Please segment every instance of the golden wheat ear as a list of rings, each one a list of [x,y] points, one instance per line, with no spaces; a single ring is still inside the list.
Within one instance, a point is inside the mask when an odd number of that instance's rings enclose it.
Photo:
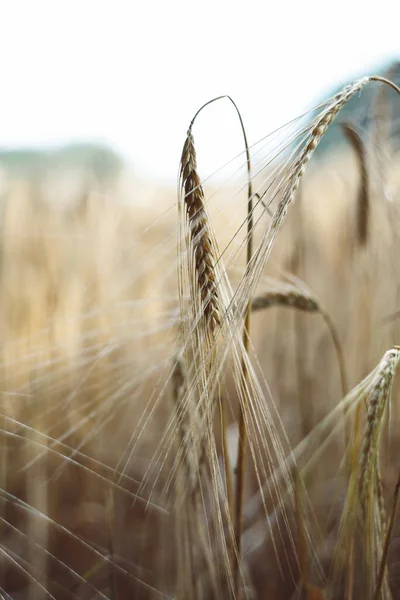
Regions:
[[[253,313],[255,312],[275,306],[290,307],[307,312],[318,312],[320,308],[318,301],[313,297],[294,288],[289,290],[277,290],[267,291],[254,297],[251,305]]]
[[[329,330],[337,357],[340,374],[341,390],[343,398],[347,395],[348,389],[346,367],[342,347],[336,327],[330,315],[317,299],[306,286],[299,286],[291,284],[285,284],[280,282],[274,286],[275,288],[258,294],[252,299],[251,308],[253,313],[276,306],[291,308],[304,312],[319,313],[325,322]]]
[[[359,480],[358,485],[364,533],[364,549],[365,571],[370,577],[368,593],[378,584],[376,580],[381,560],[385,533],[387,526],[384,507],[383,490],[379,460],[379,448],[385,413],[391,400],[391,394],[395,372],[400,360],[400,347],[396,346],[385,354],[378,368],[375,379],[367,400],[368,409],[366,426],[361,451],[359,465]],[[388,575],[386,570],[383,577],[382,587],[385,591],[385,597],[390,597]]]
[[[208,218],[205,207],[204,193],[197,170],[197,162],[193,134],[189,128],[182,152],[180,169],[182,192],[188,220],[188,224],[193,253],[193,258],[196,275],[196,284],[201,300],[201,308],[204,314],[206,327],[213,334],[221,322],[220,300],[215,275],[215,269],[216,259],[214,246],[209,229]]]
[[[335,586],[341,577],[344,557],[346,557],[346,598],[355,598],[355,565],[357,560],[361,560],[360,567],[362,574],[357,585],[362,587],[363,598],[372,598],[373,591],[377,584],[377,577],[382,558],[385,532],[387,527],[383,499],[383,488],[381,478],[379,460],[379,450],[385,412],[391,400],[391,394],[395,372],[400,361],[400,347],[396,346],[385,353],[377,367],[353,391],[358,391],[355,396],[357,408],[352,445],[352,465],[348,491],[342,517],[341,529],[337,546],[332,584]],[[359,432],[360,410],[365,402],[367,409],[367,420],[361,446],[359,442]],[[385,591],[385,598],[390,597],[387,573],[385,571],[381,584]]]

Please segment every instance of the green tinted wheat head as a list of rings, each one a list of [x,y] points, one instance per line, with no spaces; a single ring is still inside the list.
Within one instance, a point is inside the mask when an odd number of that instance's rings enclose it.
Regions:
[[[348,395],[348,399],[356,410],[352,448],[351,472],[346,501],[344,508],[334,564],[334,573],[331,581],[334,589],[343,578],[343,570],[346,569],[346,599],[354,599],[355,583],[354,573],[357,557],[362,558],[362,567],[357,585],[358,593],[363,593],[363,598],[370,599],[376,584],[377,575],[382,556],[385,532],[387,527],[385,514],[382,482],[379,463],[379,447],[385,412],[389,405],[395,372],[400,360],[400,347],[396,346],[385,354],[375,369]],[[359,443],[359,431],[360,412],[364,402],[367,407],[367,421],[360,448]],[[384,598],[390,598],[387,572],[382,580]],[[348,565],[344,568],[344,559]]]
[[[275,306],[285,306],[308,312],[318,312],[320,308],[316,299],[311,296],[305,294],[296,289],[291,290],[273,291],[268,291],[255,297],[252,301],[252,311],[257,312],[261,310]]]
[[[386,525],[386,521],[383,498],[383,490],[379,462],[379,446],[385,411],[390,401],[394,375],[400,359],[400,347],[395,347],[385,354],[378,367],[367,399],[368,405],[367,422],[360,454],[358,487],[359,491],[359,499],[362,511],[364,542],[365,573],[370,580],[365,593],[371,595],[376,583],[376,578],[382,554]],[[382,583],[384,597],[390,597],[387,572]]]
[[[379,449],[379,442],[385,410],[390,399],[391,392],[395,371],[400,360],[400,347],[396,347],[386,353],[378,367],[371,390],[368,397],[368,407],[367,422],[360,457],[360,469],[359,492],[361,505],[365,514],[368,498],[371,491],[371,484],[375,485],[379,491],[380,483],[380,476],[377,470],[377,460]],[[370,481],[375,477],[375,482]]]

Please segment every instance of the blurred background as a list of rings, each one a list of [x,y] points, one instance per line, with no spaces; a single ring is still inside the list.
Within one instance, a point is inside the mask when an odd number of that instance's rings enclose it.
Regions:
[[[107,145],[130,165],[138,176],[175,183],[183,137],[194,113],[205,101],[222,94],[231,94],[242,112],[250,144],[317,104],[338,86],[361,75],[383,69],[400,55],[395,19],[390,19],[391,3],[385,0],[377,10],[364,10],[359,3],[338,2],[329,14],[323,15],[317,2],[278,4],[270,11],[263,2],[252,1],[234,6],[230,3],[205,1],[200,5],[174,1],[169,3],[117,1],[112,3],[90,1],[54,2],[43,0],[32,3],[17,0],[6,5],[0,47],[4,87],[0,133],[0,147],[5,148],[28,148],[49,149],[73,143],[98,143]],[[243,150],[233,113],[220,105],[214,105],[202,119],[198,134],[207,149],[198,155],[206,175]]]
[[[312,109],[359,76],[379,73],[400,84],[400,42],[397,16],[391,2],[382,1],[375,6],[341,1],[330,7],[317,2],[286,3],[176,2],[15,0],[3,3],[0,54],[2,85],[0,120],[0,490],[0,593],[6,598],[72,598],[156,598],[174,595],[174,555],[163,551],[174,527],[166,516],[163,493],[170,465],[151,462],[171,413],[170,369],[179,346],[177,274],[177,181],[180,155],[189,123],[199,106],[216,96],[228,93],[239,106],[248,135],[257,185],[262,188],[270,172],[274,130],[306,114],[305,122],[315,114]],[[393,92],[373,84],[349,102],[317,151],[259,286],[267,290],[270,277],[296,276],[311,287],[333,320],[343,347],[349,387],[354,385],[374,367],[385,351],[400,339],[400,319],[390,319],[399,309],[400,103]],[[343,392],[330,333],[318,317],[277,307],[254,316],[254,345],[291,445],[299,442],[337,402]],[[225,100],[211,105],[196,121],[194,134],[210,217],[233,283],[238,280],[243,268],[246,168],[240,129],[233,108]],[[319,559],[324,566],[329,563],[331,534],[341,517],[335,507],[324,522],[337,464],[327,460],[318,471],[309,492],[321,530],[326,534]],[[256,598],[292,598],[293,580],[280,588],[273,552],[265,543],[270,565],[249,553],[248,565]],[[390,497],[397,465],[387,460],[384,482]],[[257,235],[265,230],[269,218],[260,210]],[[399,423],[398,401],[393,404],[392,423]],[[246,493],[249,500],[255,488],[254,472]],[[391,454],[400,444],[399,436],[393,435]],[[343,489],[338,485],[338,504],[343,501]],[[232,413],[232,440],[237,437]]]

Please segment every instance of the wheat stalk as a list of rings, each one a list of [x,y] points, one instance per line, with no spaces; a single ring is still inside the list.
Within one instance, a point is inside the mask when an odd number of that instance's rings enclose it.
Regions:
[[[387,351],[372,372],[347,395],[345,402],[349,409],[356,412],[354,423],[353,437],[349,446],[351,457],[351,463],[346,463],[351,467],[348,488],[339,531],[339,536],[336,547],[331,578],[332,593],[335,598],[334,589],[338,585],[340,590],[345,583],[344,596],[345,600],[353,600],[355,580],[355,561],[359,551],[363,551],[362,574],[357,578],[363,592],[362,598],[371,599],[381,554],[385,527],[385,520],[383,498],[383,490],[379,468],[379,445],[386,407],[389,404],[395,371],[400,361],[400,346],[394,346],[391,350]],[[360,414],[364,405],[368,406],[368,415],[360,450]],[[385,591],[389,590],[387,577],[384,581]],[[356,536],[358,526],[362,535]]]
[[[358,482],[359,500],[361,506],[363,519],[365,541],[364,545],[366,573],[371,573],[370,585],[367,593],[372,594],[374,576],[376,576],[375,569],[378,565],[379,558],[382,553],[383,539],[386,525],[383,498],[383,493],[379,462],[379,445],[385,411],[390,400],[394,375],[400,359],[400,347],[396,346],[385,354],[377,368],[367,399],[368,410],[367,415],[367,421],[359,461],[359,478]],[[387,573],[383,579],[383,585],[388,589]]]
[[[390,399],[393,380],[396,368],[400,360],[400,347],[396,347],[386,353],[378,367],[371,391],[368,396],[368,406],[367,421],[360,456],[359,483],[359,497],[364,523],[366,571],[375,574],[372,567],[373,559],[377,562],[382,551],[385,521],[382,484],[379,465],[379,445],[385,411]],[[385,575],[383,585],[388,588],[387,576]],[[372,592],[372,577],[369,593]],[[375,535],[372,528],[375,521]]]

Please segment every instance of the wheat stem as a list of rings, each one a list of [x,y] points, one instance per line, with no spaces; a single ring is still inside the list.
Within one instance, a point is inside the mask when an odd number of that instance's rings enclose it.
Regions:
[[[236,475],[235,500],[235,518],[234,525],[236,549],[233,556],[234,562],[234,567],[233,571],[234,579],[234,587],[238,600],[240,600],[240,579],[241,543],[243,524],[243,512],[246,454],[246,437],[247,435],[245,421],[246,413],[249,403],[248,372],[245,356],[248,354],[249,349],[252,300],[250,295],[247,300],[247,304],[243,332],[243,339],[244,355],[241,362],[241,367],[243,399],[239,406],[240,413],[239,418],[239,431]],[[245,132],[243,128],[246,149],[248,176],[247,232],[247,248],[246,265],[249,266],[253,253],[253,198],[252,189],[250,156]]]

